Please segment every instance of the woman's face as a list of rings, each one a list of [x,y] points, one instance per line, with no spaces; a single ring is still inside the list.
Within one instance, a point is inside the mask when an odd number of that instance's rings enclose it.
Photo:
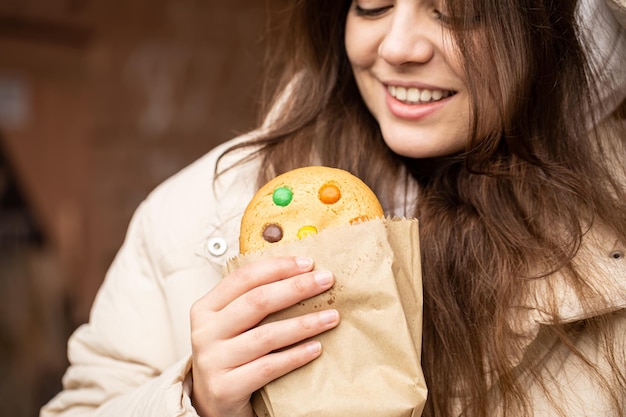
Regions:
[[[365,103],[379,124],[386,144],[397,154],[414,158],[424,158],[448,155],[463,150],[468,139],[470,122],[470,102],[461,61],[450,32],[446,27],[446,17],[438,7],[439,1],[421,0],[353,0],[347,19],[345,41],[347,54],[359,89]]]

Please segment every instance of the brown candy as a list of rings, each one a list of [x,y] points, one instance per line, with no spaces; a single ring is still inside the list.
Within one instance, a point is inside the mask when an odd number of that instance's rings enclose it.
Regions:
[[[269,224],[264,227],[263,234],[263,239],[270,243],[274,243],[282,240],[283,236],[283,230],[279,225],[275,224]]]

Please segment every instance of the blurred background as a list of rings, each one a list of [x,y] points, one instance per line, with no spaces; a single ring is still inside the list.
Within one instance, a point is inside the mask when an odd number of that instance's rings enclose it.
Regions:
[[[68,335],[88,318],[89,308],[106,271],[122,241],[131,215],[139,203],[156,185],[221,142],[255,127],[268,18],[290,0],[0,0],[0,416],[31,417],[60,389],[61,376],[67,365],[65,351]]]

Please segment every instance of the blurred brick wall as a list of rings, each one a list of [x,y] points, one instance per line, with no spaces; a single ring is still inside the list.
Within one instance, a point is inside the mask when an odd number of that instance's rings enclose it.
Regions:
[[[98,187],[98,192],[87,192],[90,215],[85,224],[88,236],[87,245],[93,256],[86,272],[89,277],[100,277],[110,262],[121,241],[120,231],[125,228],[132,212],[148,190],[217,144],[253,127],[262,65],[262,36],[265,19],[262,2],[256,0],[198,1],[165,0],[135,1],[121,8],[113,2],[103,2],[98,5],[98,37],[89,55],[93,93],[97,98],[93,112],[95,117],[90,146],[93,174],[86,187]],[[92,278],[88,282],[97,286],[99,279]],[[88,295],[94,291],[93,286],[84,290]]]
[[[12,368],[6,375],[22,375],[16,364],[33,363],[23,385],[37,380],[38,364],[49,363],[47,377],[58,382],[65,363],[64,345],[67,333],[85,320],[96,291],[121,242],[133,211],[153,187],[219,143],[255,126],[268,4],[275,9],[290,0],[204,0],[0,0],[0,145],[14,167],[20,188],[44,235],[44,247],[10,259],[11,265],[0,263],[1,279],[11,291],[0,297],[30,298],[11,314],[28,316],[30,336],[15,343],[32,344],[19,358],[3,358]],[[32,401],[28,407],[0,407],[12,415],[32,415],[39,398],[48,398],[54,387],[31,387],[37,394],[22,393],[21,400]],[[49,313],[34,312],[28,307],[40,303]],[[21,397],[0,392],[0,399],[12,398],[17,404]]]
[[[97,1],[81,0],[2,0],[0,4],[0,18],[12,20],[23,28],[10,31],[0,29],[0,78],[25,85],[29,108],[27,118],[20,126],[0,126],[4,131],[7,153],[14,159],[28,195],[48,234],[69,267],[72,282],[69,287],[77,289],[76,318],[82,321],[105,271],[119,246],[132,211],[154,186],[217,144],[254,126],[262,62],[263,35],[266,21],[265,2],[256,0],[232,0],[228,1],[160,0]]]

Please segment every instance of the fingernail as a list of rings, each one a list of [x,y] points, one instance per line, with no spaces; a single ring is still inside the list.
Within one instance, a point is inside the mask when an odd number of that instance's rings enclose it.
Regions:
[[[318,341],[311,341],[313,342],[308,342],[306,345],[306,350],[311,354],[318,354],[321,350],[321,343]]]
[[[332,274],[328,271],[320,271],[315,273],[314,278],[318,285],[322,286],[326,286],[330,284],[332,280]]]
[[[326,310],[319,313],[320,315],[320,319],[323,323],[328,324],[334,323],[337,321],[338,317],[338,312],[335,310]]]
[[[299,268],[304,269],[308,269],[313,265],[313,261],[311,258],[305,257],[296,257],[295,261]]]

